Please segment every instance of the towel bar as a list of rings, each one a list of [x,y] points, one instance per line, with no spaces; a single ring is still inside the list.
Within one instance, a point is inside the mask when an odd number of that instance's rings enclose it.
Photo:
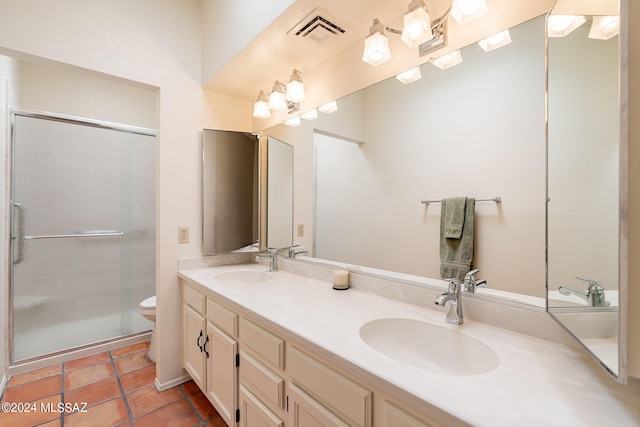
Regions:
[[[502,199],[498,196],[496,196],[496,197],[484,199],[475,199],[475,201],[492,201],[496,203],[501,203]],[[424,199],[426,200],[421,200],[421,203],[427,205],[431,203],[440,203],[443,201],[441,200],[430,200]]]

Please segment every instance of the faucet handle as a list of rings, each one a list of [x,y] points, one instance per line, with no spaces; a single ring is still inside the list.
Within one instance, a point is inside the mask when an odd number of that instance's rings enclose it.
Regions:
[[[605,289],[603,285],[599,282],[592,279],[587,278],[579,276],[575,276],[575,278],[584,281],[588,283],[588,289],[592,291],[598,291],[603,290]]]
[[[448,289],[450,293],[452,292],[456,292],[460,287],[460,281],[459,279],[454,277],[455,278],[449,278],[443,279],[448,282]]]
[[[470,271],[465,275],[464,280],[466,281],[475,280],[474,275],[479,272],[479,269],[475,269]]]

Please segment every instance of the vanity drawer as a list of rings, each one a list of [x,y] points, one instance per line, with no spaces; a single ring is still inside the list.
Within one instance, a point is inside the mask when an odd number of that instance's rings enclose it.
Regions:
[[[207,306],[206,317],[209,320],[226,333],[233,338],[237,338],[238,334],[238,315],[217,302],[208,297],[206,302]]]
[[[407,411],[401,408],[395,404],[385,399],[384,404],[384,427],[434,427],[433,425],[423,420],[416,417]]]
[[[285,344],[284,340],[266,330],[241,316],[240,323],[240,338],[241,342],[251,349],[253,354],[276,367],[284,370],[284,348]]]
[[[241,350],[240,355],[240,369],[241,383],[245,384],[253,391],[261,394],[268,401],[280,409],[284,409],[284,380],[248,353]]]
[[[199,292],[188,286],[187,282],[184,282],[183,291],[183,295],[184,303],[190,306],[194,309],[201,314],[205,314],[205,296]]]
[[[287,369],[297,385],[313,396],[334,409],[349,420],[352,425],[371,427],[372,423],[372,407],[373,397],[372,392],[331,369],[294,347],[290,347],[288,351]]]

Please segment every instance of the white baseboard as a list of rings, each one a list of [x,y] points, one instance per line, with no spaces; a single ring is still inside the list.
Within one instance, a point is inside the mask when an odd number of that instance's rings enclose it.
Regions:
[[[161,392],[191,380],[191,378],[188,374],[184,376],[180,377],[164,383],[160,384],[157,377],[156,378],[154,382],[154,384],[157,390]]]

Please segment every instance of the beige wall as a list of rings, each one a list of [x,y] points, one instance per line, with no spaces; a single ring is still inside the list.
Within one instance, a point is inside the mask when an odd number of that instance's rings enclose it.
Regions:
[[[175,303],[180,297],[177,281],[177,258],[197,256],[201,253],[200,185],[201,129],[205,127],[235,130],[250,129],[251,103],[203,90],[201,86],[201,55],[200,4],[198,0],[172,2],[113,0],[106,2],[80,2],[72,0],[58,0],[54,6],[46,0],[23,2],[0,0],[0,54],[67,67],[90,74],[99,73],[133,81],[157,89],[157,109],[155,113],[158,131],[157,168],[157,260],[158,336],[157,379],[161,385],[183,376],[181,357],[181,321],[179,305]],[[177,227],[190,227],[192,237],[189,244],[177,245]]]

